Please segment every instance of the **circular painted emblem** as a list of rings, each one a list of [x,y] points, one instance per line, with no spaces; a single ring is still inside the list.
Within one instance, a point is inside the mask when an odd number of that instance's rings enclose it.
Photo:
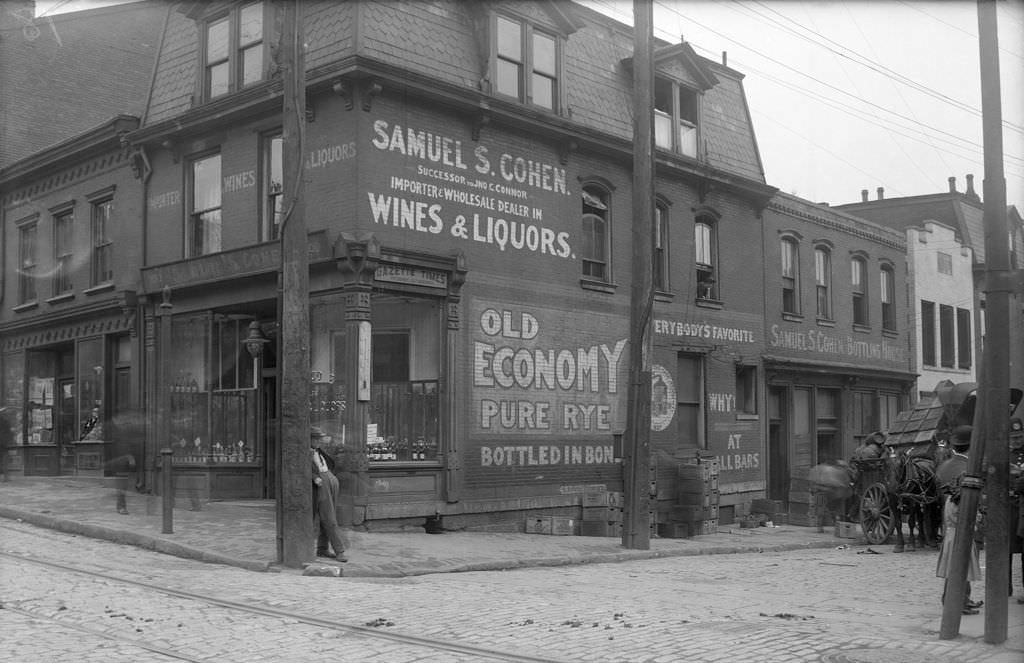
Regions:
[[[673,419],[676,408],[676,389],[671,375],[662,365],[652,364],[651,405],[651,429],[655,431],[663,431],[669,426]]]

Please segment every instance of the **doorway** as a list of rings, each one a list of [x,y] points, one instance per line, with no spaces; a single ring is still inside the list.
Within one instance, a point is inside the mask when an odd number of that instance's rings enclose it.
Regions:
[[[789,451],[789,434],[785,415],[788,410],[787,389],[783,387],[770,387],[768,395],[768,412],[769,418],[768,441],[768,475],[767,498],[785,503],[788,499],[788,490],[790,470]]]

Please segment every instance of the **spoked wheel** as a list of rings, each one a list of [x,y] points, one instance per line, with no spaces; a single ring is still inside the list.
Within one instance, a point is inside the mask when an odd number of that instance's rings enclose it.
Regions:
[[[884,543],[894,531],[896,516],[891,504],[886,486],[882,483],[876,483],[869,486],[864,492],[860,501],[860,521],[863,532],[869,544],[878,545]]]

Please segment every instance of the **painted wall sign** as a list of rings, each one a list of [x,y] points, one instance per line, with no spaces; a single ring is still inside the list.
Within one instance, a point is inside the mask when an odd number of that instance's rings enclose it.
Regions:
[[[763,450],[758,427],[755,422],[717,422],[710,427],[710,436],[709,445],[718,458],[720,469],[727,477],[722,481],[734,482],[747,480],[751,481],[760,480],[762,454]]]
[[[256,184],[256,170],[249,170],[243,172],[227,175],[222,178],[223,182],[223,191],[226,193],[232,193],[254,187]]]
[[[905,350],[901,347],[890,343],[884,339],[880,343],[860,340],[851,335],[842,335],[830,334],[818,329],[797,330],[788,330],[776,324],[771,326],[768,344],[772,347],[809,353],[860,359],[873,359],[894,362],[903,362],[905,357]]]
[[[488,308],[479,313],[478,338],[473,343],[473,386],[476,397],[475,427],[482,432],[531,432],[545,434],[590,434],[596,431],[611,433],[619,399],[620,371],[626,371],[626,339],[588,345],[572,346],[544,343],[543,327],[537,314],[520,310]]]
[[[369,145],[385,157],[384,164],[392,164],[391,174],[367,187],[367,212],[375,225],[489,245],[499,251],[520,251],[575,260],[570,231],[560,227],[560,214],[547,213],[546,207],[560,204],[571,194],[566,169],[530,156],[505,152],[481,142],[465,143],[459,138],[378,118],[373,122]]]
[[[306,164],[306,169],[311,169],[322,168],[354,158],[357,153],[355,141],[343,144],[336,144],[312,149],[307,157]]]
[[[668,428],[674,417],[677,407],[677,402],[675,385],[671,375],[662,365],[652,364],[651,420],[651,428],[655,431],[663,431]]]
[[[753,330],[735,327],[725,327],[704,322],[684,322],[661,319],[654,319],[654,333],[668,336],[687,337],[741,343],[756,343],[757,339]]]
[[[149,196],[147,204],[150,209],[159,209],[172,206],[181,205],[181,192],[178,190],[175,190]]]

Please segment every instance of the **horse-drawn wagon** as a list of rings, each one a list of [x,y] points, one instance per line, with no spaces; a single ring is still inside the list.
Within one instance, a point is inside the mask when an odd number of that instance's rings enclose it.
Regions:
[[[901,552],[904,547],[902,527],[903,515],[907,515],[911,548],[919,542],[934,546],[940,497],[934,471],[949,454],[946,444],[952,430],[958,426],[973,423],[977,384],[944,381],[937,385],[934,397],[921,401],[910,409],[900,412],[891,423],[886,433],[875,433],[865,442],[882,441],[877,453],[861,452],[868,444],[858,448],[850,462],[853,472],[853,492],[859,522],[866,540],[872,544],[883,544],[894,532],[899,540],[894,551]],[[1010,389],[1010,415],[1021,400],[1021,389]],[[915,525],[920,539],[914,537]]]

